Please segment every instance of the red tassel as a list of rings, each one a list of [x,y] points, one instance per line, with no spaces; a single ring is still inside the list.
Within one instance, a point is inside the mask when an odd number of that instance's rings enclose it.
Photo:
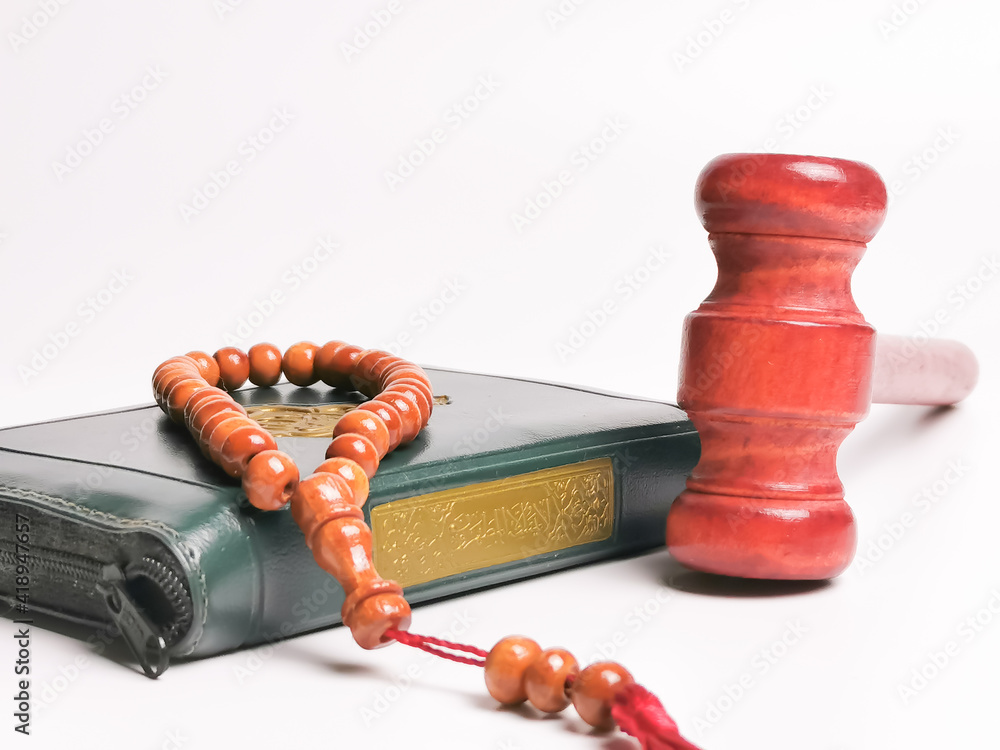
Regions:
[[[676,722],[669,716],[656,696],[638,684],[630,684],[619,691],[615,697],[615,704],[612,708],[612,715],[621,730],[637,739],[644,750],[699,750],[699,748],[682,737],[679,732]]]

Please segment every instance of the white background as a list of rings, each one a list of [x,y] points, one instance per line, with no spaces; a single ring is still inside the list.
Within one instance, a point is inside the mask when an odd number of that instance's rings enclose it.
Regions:
[[[343,339],[367,346],[389,346],[420,363],[582,384],[673,400],[681,321],[710,290],[716,269],[691,203],[700,167],[719,152],[772,150],[853,158],[872,164],[897,192],[886,222],[854,277],[857,304],[877,329],[911,336],[936,315],[946,320],[939,333],[973,346],[983,367],[980,388],[962,407],[939,415],[914,407],[876,407],[840,452],[840,471],[860,524],[859,559],[833,585],[784,595],[752,584],[716,584],[683,572],[664,553],[580,569],[418,609],[413,630],[441,634],[456,625],[463,639],[486,647],[513,631],[568,648],[585,661],[609,650],[660,696],[689,738],[708,749],[993,746],[1000,669],[1000,580],[995,483],[998,349],[995,217],[1000,169],[998,86],[1000,6],[987,2],[585,2],[397,2],[389,24],[354,53],[344,47],[389,3],[107,3],[42,4],[15,0],[1,12],[0,316],[3,348],[0,424],[7,425],[146,402],[155,364],[196,347],[213,351],[241,330],[246,342]],[[555,720],[493,707],[474,668],[427,660],[402,646],[364,654],[341,628],[296,639],[271,651],[238,653],[174,667],[155,684],[70,637],[35,629],[33,647],[35,706],[31,739],[13,738],[33,747],[288,747],[307,742],[361,747],[634,748],[623,736],[591,737],[571,710]],[[520,232],[511,218],[564,169],[573,182]],[[385,176],[437,128],[442,142],[393,190]],[[183,209],[233,159],[240,171],[195,216]],[[0,638],[0,697],[14,690],[12,638]],[[581,156],[610,118],[622,129],[592,162]],[[610,299],[616,311],[586,338],[575,337],[588,315]],[[311,261],[321,237],[339,244],[333,256]],[[276,290],[281,301],[264,317],[254,307]],[[0,723],[6,747],[14,725],[9,702]],[[274,110],[287,112],[285,129],[268,135]],[[953,656],[935,673],[932,656],[949,645]],[[647,266],[653,247],[670,255],[666,265]],[[451,109],[480,92],[464,120]],[[933,674],[917,691],[912,669]],[[106,117],[99,145],[85,144]]]

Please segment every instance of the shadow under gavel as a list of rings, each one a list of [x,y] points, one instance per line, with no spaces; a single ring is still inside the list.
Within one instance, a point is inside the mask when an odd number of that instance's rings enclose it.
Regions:
[[[886,189],[878,174],[866,164],[838,159],[774,154],[734,154],[717,157],[701,172],[696,189],[696,205],[718,264],[718,281],[708,298],[685,319],[678,398],[701,436],[701,458],[667,517],[667,545],[672,555],[685,566],[702,571],[747,578],[817,580],[837,576],[851,563],[857,543],[856,525],[835,466],[839,445],[874,403],[950,405],[970,394],[979,373],[975,357],[965,345],[953,341],[876,335],[855,304],[850,288],[851,274],[885,218]]]

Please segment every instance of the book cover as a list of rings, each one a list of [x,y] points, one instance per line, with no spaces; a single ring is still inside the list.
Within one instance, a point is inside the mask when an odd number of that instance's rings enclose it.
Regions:
[[[0,596],[16,611],[25,608],[92,625],[116,624],[148,670],[164,669],[169,658],[204,656],[337,624],[344,596],[339,584],[316,565],[288,511],[262,512],[247,505],[239,486],[202,455],[189,434],[151,405],[0,430]],[[681,410],[670,404],[562,385],[428,368],[437,400],[430,423],[417,439],[386,457],[374,478],[365,512],[373,533],[374,563],[382,576],[400,581],[411,604],[662,545],[666,513],[699,455],[698,437]],[[322,461],[336,419],[364,399],[360,394],[286,384],[271,388],[249,388],[233,394],[307,473]],[[32,576],[31,601],[19,601],[12,572],[25,561]],[[30,526],[30,547],[19,546],[14,529],[22,521]]]

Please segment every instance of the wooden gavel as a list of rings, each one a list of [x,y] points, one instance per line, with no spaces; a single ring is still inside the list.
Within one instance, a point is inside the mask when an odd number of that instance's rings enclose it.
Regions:
[[[878,174],[867,165],[839,159],[771,154],[734,154],[717,157],[704,168],[696,186],[696,205],[718,263],[717,284],[699,308],[685,318],[678,399],[700,434],[701,458],[667,517],[667,545],[675,558],[692,569],[747,578],[815,580],[836,576],[850,564],[857,544],[856,524],[837,473],[836,456],[841,442],[867,413],[871,402],[940,405],[956,403],[972,391],[979,371],[973,352],[957,341],[878,336],[857,308],[850,290],[851,274],[885,218],[886,189]]]

